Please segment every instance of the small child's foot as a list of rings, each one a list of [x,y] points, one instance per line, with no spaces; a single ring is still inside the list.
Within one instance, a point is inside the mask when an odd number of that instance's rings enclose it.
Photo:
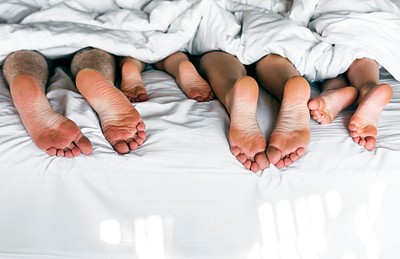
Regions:
[[[279,169],[288,166],[305,154],[306,148],[310,141],[309,121],[310,119],[309,111],[307,105],[310,94],[310,87],[307,81],[299,75],[288,80],[285,86],[283,99],[275,126],[270,138],[269,145],[266,151],[267,159]]]
[[[321,124],[326,124],[331,123],[342,110],[354,103],[356,99],[358,94],[356,89],[352,86],[348,86],[343,88],[327,91],[316,97],[311,100],[308,104],[312,118]]]
[[[231,148],[231,151],[238,161],[242,163],[246,169],[252,170],[254,172],[264,169],[270,165],[265,154],[266,142],[261,131],[256,117],[256,113],[258,97],[258,86],[254,79],[250,77],[244,77],[238,80],[227,97],[227,104],[229,101],[231,107],[230,116],[231,119],[229,135],[229,140]]]
[[[182,90],[188,98],[193,99],[199,102],[204,102],[212,100],[214,98],[214,94],[210,86],[199,74],[193,64],[190,61],[186,60],[179,63],[179,75],[177,79],[176,78],[177,83]]]
[[[371,90],[360,103],[356,111],[352,117],[348,126],[350,134],[354,141],[364,147],[368,150],[374,149],[376,145],[377,129],[378,120],[380,115],[387,103],[391,100],[392,96],[392,89],[390,85],[386,84],[380,84]]]
[[[101,126],[105,137],[113,147],[119,154],[125,154],[137,148],[144,143],[146,137],[145,126],[138,112],[119,90],[110,82],[105,79],[100,72],[93,69],[83,69],[76,75],[76,83],[78,88],[81,93],[88,101],[93,108],[98,114],[101,122]]]

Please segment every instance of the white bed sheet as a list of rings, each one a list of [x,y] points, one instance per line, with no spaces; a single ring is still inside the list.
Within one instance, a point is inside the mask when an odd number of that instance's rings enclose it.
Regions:
[[[48,95],[55,110],[74,120],[94,145],[94,154],[70,159],[48,156],[34,145],[22,125],[6,87],[0,84],[0,258],[71,259],[193,259],[287,259],[338,259],[342,258],[397,259],[400,252],[398,241],[400,210],[398,205],[400,197],[400,84],[382,70],[382,80],[394,85],[394,98],[382,113],[376,150],[369,152],[351,141],[345,126],[354,109],[345,110],[331,125],[321,126],[311,120],[311,142],[305,156],[287,169],[281,171],[272,167],[259,174],[249,172],[230,154],[227,136],[229,121],[227,114],[219,102],[200,103],[186,99],[171,77],[161,71],[144,71],[143,76],[150,98],[147,102],[134,104],[141,114],[147,126],[148,140],[136,151],[123,156],[116,154],[102,135],[96,115],[84,99],[75,90],[60,69]],[[268,136],[278,109],[276,102],[261,90],[258,113],[262,130]]]

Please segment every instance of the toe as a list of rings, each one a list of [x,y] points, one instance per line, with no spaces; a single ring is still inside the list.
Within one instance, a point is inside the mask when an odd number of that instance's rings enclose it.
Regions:
[[[88,138],[83,135],[81,137],[74,141],[75,145],[79,148],[82,153],[86,155],[90,155],[91,154],[93,149],[92,144]]]
[[[370,151],[374,149],[376,145],[376,139],[372,137],[366,137],[366,143],[364,147],[368,150]]]
[[[296,154],[300,157],[304,155],[306,151],[305,148],[301,147],[296,150]]]
[[[46,153],[51,156],[56,156],[57,152],[57,149],[53,148],[50,148],[46,150]]]
[[[143,102],[148,100],[149,98],[147,94],[143,93],[141,94],[139,94],[138,98],[137,98],[139,102]]]
[[[281,169],[285,167],[284,162],[283,160],[279,160],[276,164],[274,164],[276,168]]]
[[[246,160],[243,164],[244,167],[248,170],[250,170],[252,163],[250,160]]]
[[[242,154],[240,154],[236,156],[237,160],[241,163],[243,164],[248,160],[246,155]]]
[[[260,171],[260,169],[257,163],[253,162],[251,165],[250,170],[255,173],[258,173],[256,172]]]
[[[118,141],[112,145],[114,147],[115,151],[116,151],[120,154],[126,154],[130,152],[130,149],[128,145],[125,141]]]
[[[255,161],[257,164],[260,170],[264,170],[265,168],[269,167],[270,164],[268,160],[266,154],[265,156],[265,152],[262,152],[258,153],[255,157]]]
[[[287,167],[291,165],[293,161],[288,157],[285,157],[283,160],[285,168],[286,167]]]
[[[136,129],[139,131],[145,131],[146,127],[143,121],[141,121],[137,124]]]
[[[238,156],[240,154],[240,150],[237,146],[233,146],[232,148],[231,146],[231,152],[234,156]]]
[[[293,162],[298,160],[300,157],[300,156],[296,154],[298,153],[291,153],[289,157],[290,157],[290,158]]]
[[[71,153],[73,152],[69,149],[67,148],[65,149],[64,150],[64,156],[67,158],[72,158],[75,156]]]
[[[64,150],[60,149],[57,149],[57,151],[56,155],[59,157],[63,157],[65,153],[64,154]]]
[[[138,143],[134,140],[130,140],[132,141],[127,142],[129,146],[130,150],[135,150],[139,147]]]
[[[73,156],[79,156],[81,154],[81,150],[77,147],[75,145],[75,147],[71,149]]]
[[[282,156],[282,154],[280,150],[273,146],[269,146],[266,151],[266,155],[270,163],[275,164],[276,164],[281,160]]]

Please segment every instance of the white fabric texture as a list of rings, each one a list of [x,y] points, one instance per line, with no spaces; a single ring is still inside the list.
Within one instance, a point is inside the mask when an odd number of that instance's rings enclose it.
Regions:
[[[195,33],[201,17],[200,5],[201,1],[150,1],[146,4],[134,6],[138,9],[121,8],[112,1],[97,2],[68,0],[69,1],[49,1],[47,5],[33,6],[29,4],[24,5],[18,1],[4,3],[0,3],[0,18],[3,22],[0,26],[0,39],[2,43],[0,53],[1,60],[10,52],[20,49],[36,49],[48,57],[58,57],[72,53],[84,47],[91,46],[100,48],[117,55],[130,55],[146,62],[152,62],[157,61],[182,48],[192,38]],[[16,16],[20,19],[16,22]]]
[[[400,84],[385,72],[381,74],[382,81],[390,83],[394,86],[394,98],[382,112],[376,149],[370,152],[353,142],[346,127],[354,108],[343,111],[332,124],[323,126],[311,120],[311,141],[306,154],[287,169],[280,171],[272,166],[260,174],[254,174],[244,169],[230,152],[227,137],[228,116],[219,102],[198,103],[185,97],[172,78],[163,72],[151,70],[143,73],[144,82],[151,98],[147,102],[134,104],[147,126],[148,138],[142,147],[127,155],[118,155],[103,137],[96,114],[81,95],[76,93],[73,85],[60,69],[47,94],[55,110],[74,120],[88,138],[94,143],[94,153],[89,156],[82,155],[72,159],[50,157],[33,144],[22,124],[5,85],[0,85],[0,259],[37,258],[121,259],[168,258],[178,259],[197,258],[205,259],[302,258],[335,259],[340,258],[375,258],[396,259],[400,251],[397,241],[399,230],[400,209],[396,206],[400,193],[400,136],[398,132],[400,125]],[[261,90],[258,109],[258,119],[265,136],[269,135],[279,108],[273,98]]]
[[[10,52],[22,49],[34,49],[51,58],[70,54],[82,48],[90,46],[100,48],[117,55],[129,55],[148,63],[156,62],[179,50],[183,50],[196,55],[215,50],[222,50],[236,56],[243,64],[251,64],[268,54],[278,54],[289,59],[303,76],[311,81],[328,79],[346,71],[354,59],[365,57],[375,59],[391,73],[396,79],[400,80],[400,73],[397,68],[400,52],[396,50],[400,43],[400,11],[398,1],[381,0],[377,1],[343,0],[333,2],[325,0],[294,0],[293,2],[285,0],[264,1],[254,0],[180,0],[168,1],[164,0],[150,1],[141,0],[131,1],[103,1],[99,4],[92,1],[78,0],[59,1],[55,0],[45,0],[33,2],[16,0],[0,3],[0,60],[4,59]]]
[[[310,51],[306,53],[306,66],[303,72],[310,81],[323,80],[334,77],[346,71],[355,59],[367,57],[375,60],[386,69],[398,80],[400,80],[400,71],[398,68],[398,62],[400,59],[400,54],[397,49],[400,43],[400,12],[398,0],[340,0],[336,1],[322,0],[299,0],[294,2],[288,16],[299,24],[306,25],[319,36],[320,43],[316,44]]]

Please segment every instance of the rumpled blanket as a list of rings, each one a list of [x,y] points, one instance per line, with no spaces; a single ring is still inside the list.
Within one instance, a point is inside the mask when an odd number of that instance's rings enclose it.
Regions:
[[[400,81],[400,71],[397,64],[400,59],[400,54],[397,50],[400,42],[400,0],[340,0],[336,1],[322,0],[155,0],[108,0],[100,1],[78,0],[11,0],[0,4],[0,61],[12,52],[21,49],[31,49],[39,51],[49,58],[63,57],[89,46],[103,49],[116,55],[131,56],[148,63],[156,62],[177,51],[184,51],[196,55],[215,50],[222,50],[236,56],[243,64],[252,64],[264,56],[273,53],[288,58],[302,74],[311,81],[328,79],[344,72],[356,58],[368,57],[376,60],[392,74],[396,79]]]
[[[307,79],[314,80],[323,80],[328,78],[332,78],[346,71],[355,59],[367,57],[375,60],[388,71],[398,80],[400,80],[400,71],[398,64],[400,60],[400,53],[399,49],[400,43],[400,0],[338,0],[334,1],[326,0],[295,0],[289,13],[288,17],[309,28],[318,34],[321,42],[312,48],[306,59],[308,67],[304,73],[310,75]]]

